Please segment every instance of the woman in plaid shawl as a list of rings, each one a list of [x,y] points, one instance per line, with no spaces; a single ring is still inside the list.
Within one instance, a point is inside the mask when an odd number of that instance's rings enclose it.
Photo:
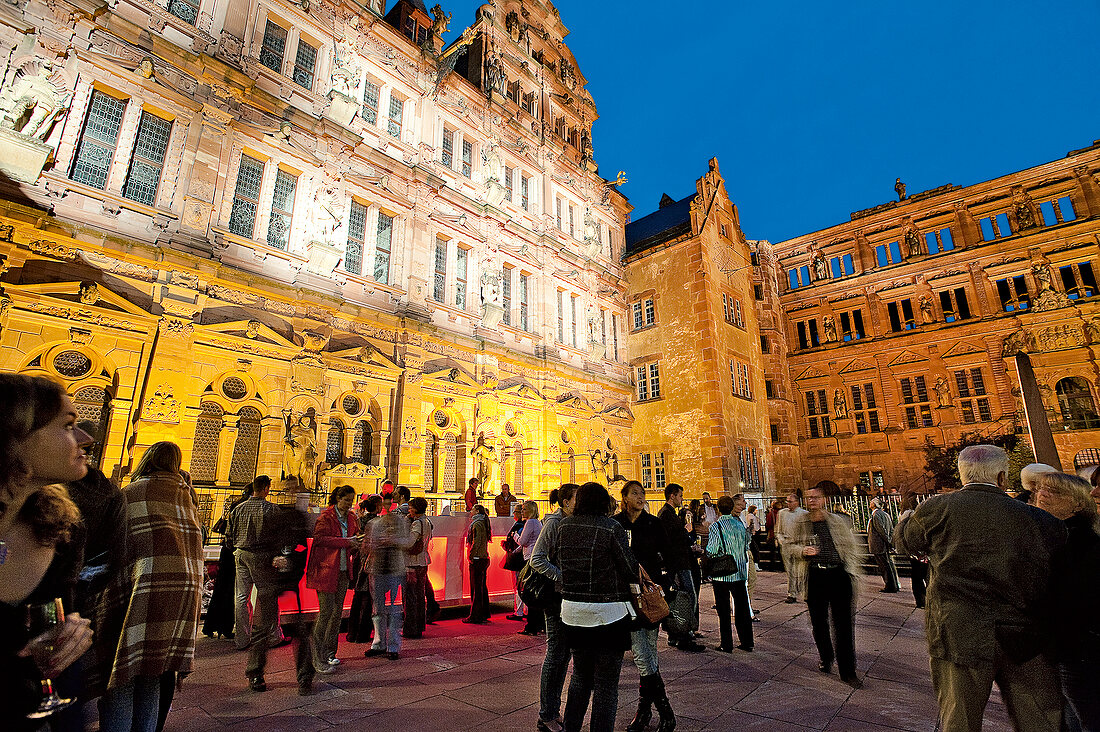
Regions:
[[[106,683],[100,728],[120,732],[156,729],[162,690],[179,673],[189,672],[193,660],[200,610],[203,567],[202,534],[191,487],[180,472],[181,454],[179,447],[171,442],[157,442],[148,449],[136,467],[133,481],[126,489],[129,530],[129,557],[127,569],[107,592],[97,614],[97,642],[102,663],[99,669]]]

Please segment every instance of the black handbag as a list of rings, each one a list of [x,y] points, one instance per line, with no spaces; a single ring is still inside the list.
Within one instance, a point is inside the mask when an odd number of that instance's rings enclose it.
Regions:
[[[523,552],[521,548],[516,549],[508,552],[505,556],[501,565],[504,570],[517,572],[523,568],[526,562],[523,556]]]
[[[725,546],[723,533],[719,524],[719,534],[722,554],[712,556],[704,553],[701,564],[701,570],[704,575],[708,577],[718,577],[736,574],[739,570],[739,566],[734,556],[728,554]]]
[[[553,608],[559,606],[561,602],[561,595],[557,592],[554,581],[550,578],[534,569],[528,561],[518,572],[518,590],[521,598],[525,604],[535,607],[546,608]]]

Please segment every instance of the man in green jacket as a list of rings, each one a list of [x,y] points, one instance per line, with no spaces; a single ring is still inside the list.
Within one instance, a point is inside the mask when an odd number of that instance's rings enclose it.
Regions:
[[[1067,540],[1063,523],[1044,511],[1009,497],[1005,492],[1008,458],[1004,450],[992,445],[976,445],[964,449],[957,458],[962,490],[929,498],[895,528],[895,543],[900,553],[929,556],[932,577],[927,590],[926,632],[931,660],[931,673],[944,731],[981,730],[984,711],[994,680],[998,685],[1016,730],[1060,730],[1063,703],[1054,671],[1042,654],[1050,638],[1047,602],[1050,567]]]

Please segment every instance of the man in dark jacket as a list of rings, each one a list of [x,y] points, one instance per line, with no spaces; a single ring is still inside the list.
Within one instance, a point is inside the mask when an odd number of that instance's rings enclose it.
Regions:
[[[892,534],[893,530],[893,522],[890,516],[883,508],[884,498],[875,498],[869,503],[872,511],[867,528],[869,554],[873,555],[885,583],[884,588],[879,592],[894,593],[899,592],[899,582],[897,570],[891,552],[893,548]]]
[[[629,545],[639,563],[653,581],[666,587],[672,584],[667,572],[666,559],[670,552],[664,527],[661,520],[646,511],[645,489],[639,481],[630,480],[621,489],[623,510],[614,517],[626,531]],[[659,626],[655,624],[651,627],[639,619],[639,626],[631,633],[632,655],[640,674],[639,691],[639,707],[633,720],[627,727],[627,732],[640,732],[647,727],[651,718],[651,705],[656,704],[663,726],[675,725],[675,718],[660,674],[657,639]]]
[[[489,622],[490,614],[489,599],[486,582],[489,562],[488,543],[491,538],[491,526],[485,507],[479,504],[474,504],[472,520],[467,532],[466,542],[468,547],[469,571],[471,594],[471,606],[469,615],[463,622],[468,623],[483,624]]]
[[[672,576],[674,586],[677,592],[687,593],[696,607],[690,612],[690,617],[694,622],[691,630],[680,634],[669,633],[669,644],[682,650],[692,652],[705,652],[705,647],[694,640],[693,632],[698,626],[697,598],[691,571],[691,562],[695,561],[691,551],[692,540],[685,527],[678,513],[683,501],[683,487],[671,482],[664,489],[666,501],[657,515],[664,527],[668,543],[668,554],[665,564],[666,569]]]
[[[974,445],[961,451],[957,462],[963,489],[928,499],[897,525],[894,536],[899,552],[928,556],[932,573],[926,596],[926,635],[929,646],[932,680],[939,704],[943,730],[980,730],[992,683],[996,680],[1016,729],[1059,730],[1063,703],[1054,670],[1043,655],[1051,636],[1047,605],[1051,570],[1067,539],[1064,524],[1043,510],[1012,499],[1005,492],[1008,458],[1003,449],[992,445]]]

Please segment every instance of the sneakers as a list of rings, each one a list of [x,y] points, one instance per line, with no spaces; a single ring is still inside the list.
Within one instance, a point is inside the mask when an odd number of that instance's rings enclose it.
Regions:
[[[334,656],[328,658],[327,662],[329,665],[336,666],[340,665],[341,661]]]
[[[267,691],[266,682],[262,676],[257,676],[248,678],[248,684],[251,691],[256,692],[263,692]]]
[[[327,675],[335,673],[337,667],[328,663],[319,663],[315,662],[314,667],[316,672],[319,674]]]

